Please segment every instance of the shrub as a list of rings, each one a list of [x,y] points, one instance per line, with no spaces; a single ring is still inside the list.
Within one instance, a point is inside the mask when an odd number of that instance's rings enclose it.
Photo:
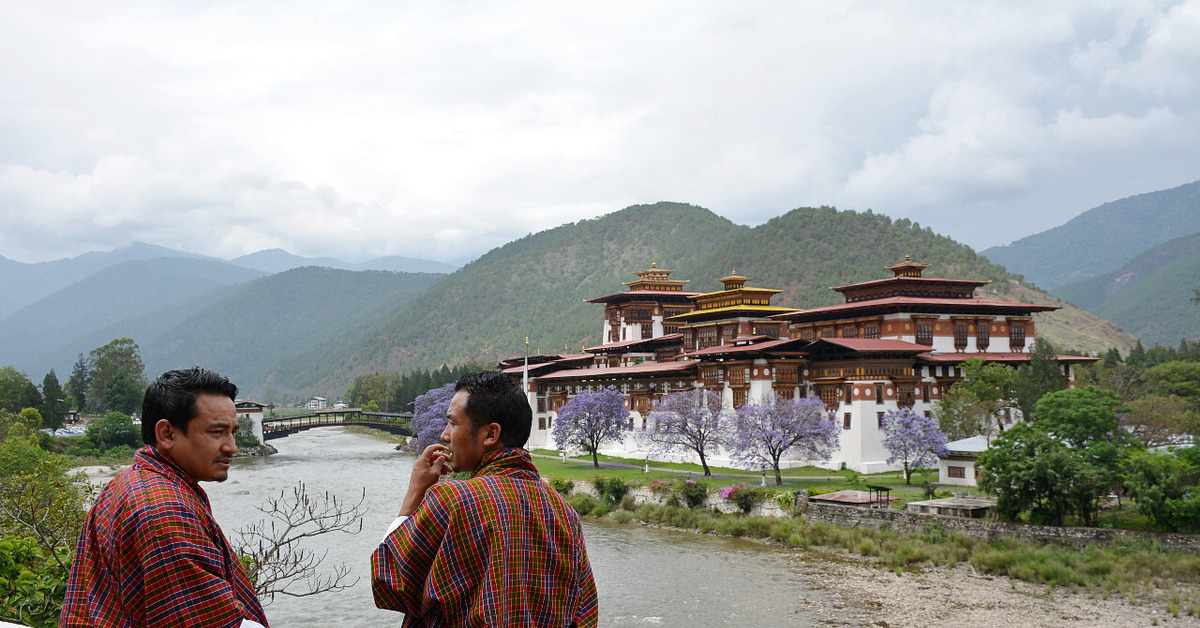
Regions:
[[[744,483],[739,483],[721,489],[718,494],[721,497],[734,503],[743,513],[748,514],[751,510],[765,499],[767,494],[762,488],[748,486]]]
[[[620,508],[625,511],[632,511],[636,509],[637,503],[635,496],[630,494],[626,494],[621,499]]]
[[[628,523],[634,518],[634,514],[628,510],[619,510],[612,514],[612,519],[618,523],[622,523],[623,524]]]
[[[568,503],[573,507],[580,516],[584,516],[595,513],[599,510],[603,509],[603,505],[600,501],[589,495],[574,495],[567,499]]]
[[[793,494],[790,492],[782,492],[776,494],[774,498],[776,503],[783,512],[790,515],[795,515],[795,500]]]
[[[562,495],[569,495],[574,488],[574,483],[571,479],[555,477],[550,479],[550,484],[552,488]]]
[[[619,503],[629,490],[629,484],[625,481],[619,478],[611,477],[597,477],[593,479],[593,485],[600,496],[610,504],[614,505]]]
[[[708,494],[708,489],[705,483],[692,480],[685,480],[678,490],[679,494],[689,508],[695,508],[703,504],[707,498]]]

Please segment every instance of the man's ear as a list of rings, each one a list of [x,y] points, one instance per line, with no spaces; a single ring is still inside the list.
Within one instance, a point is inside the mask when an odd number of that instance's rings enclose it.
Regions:
[[[494,422],[484,426],[484,438],[482,443],[484,447],[490,447],[494,446],[501,441],[501,426],[497,423]]]
[[[170,451],[173,447],[177,431],[173,425],[166,419],[159,419],[154,426],[154,432],[156,440],[156,448],[162,451]]]

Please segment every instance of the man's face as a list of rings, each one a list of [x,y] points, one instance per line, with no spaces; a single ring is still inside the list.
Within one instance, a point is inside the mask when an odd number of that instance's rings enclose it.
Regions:
[[[187,423],[187,433],[171,428],[172,438],[167,442],[160,442],[159,449],[165,452],[189,475],[197,481],[224,481],[227,477],[232,458],[237,451],[234,438],[238,425],[235,405],[230,398],[218,394],[206,393],[196,393],[196,416]]]
[[[447,425],[439,438],[449,449],[451,453],[448,461],[456,472],[474,472],[487,450],[487,426],[476,428],[465,410],[468,392],[464,390],[456,393],[450,402],[447,414]]]

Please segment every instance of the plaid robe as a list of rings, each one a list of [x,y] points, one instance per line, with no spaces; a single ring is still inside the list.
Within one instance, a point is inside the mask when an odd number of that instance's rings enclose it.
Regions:
[[[60,619],[60,627],[93,626],[104,628],[174,626],[237,627],[245,619],[267,624],[261,606],[239,560],[214,519],[206,494],[195,481],[156,448],[146,447],[135,454],[135,464],[108,483],[89,512],[78,543]]]
[[[597,626],[597,594],[577,513],[556,493],[544,484],[525,449],[504,449],[486,455],[470,480],[442,482],[429,489],[416,513],[385,538],[372,556],[373,594],[378,607],[405,612],[404,626],[557,626]]]

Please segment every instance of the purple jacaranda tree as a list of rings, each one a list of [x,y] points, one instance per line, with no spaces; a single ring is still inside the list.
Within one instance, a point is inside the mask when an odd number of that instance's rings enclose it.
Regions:
[[[551,433],[559,449],[565,450],[576,445],[592,454],[594,467],[599,468],[598,457],[598,449],[602,442],[618,440],[629,427],[628,422],[630,412],[626,406],[626,396],[615,388],[610,387],[598,392],[582,391],[560,408],[552,426]]]
[[[732,437],[728,443],[735,463],[751,470],[769,464],[774,471],[776,486],[783,486],[779,463],[780,458],[789,452],[808,460],[827,461],[839,445],[839,430],[825,404],[818,398],[810,396],[799,400],[777,398],[742,406],[738,411]]]
[[[909,408],[902,408],[898,411],[890,411],[883,416],[883,445],[891,453],[886,463],[891,464],[898,462],[902,463],[906,481],[909,485],[913,469],[934,465],[940,456],[948,455],[945,438],[934,419],[917,414]]]
[[[654,451],[666,454],[689,451],[699,456],[705,476],[712,476],[707,463],[707,453],[727,444],[733,421],[731,417],[723,416],[721,398],[716,392],[705,390],[693,390],[674,393],[663,398],[649,415],[650,424],[642,437]]]
[[[414,415],[412,421],[412,428],[416,435],[409,443],[410,448],[417,452],[423,451],[428,445],[440,442],[440,437],[447,424],[447,413],[450,402],[454,395],[455,383],[450,383],[441,387],[430,390],[414,399]]]

